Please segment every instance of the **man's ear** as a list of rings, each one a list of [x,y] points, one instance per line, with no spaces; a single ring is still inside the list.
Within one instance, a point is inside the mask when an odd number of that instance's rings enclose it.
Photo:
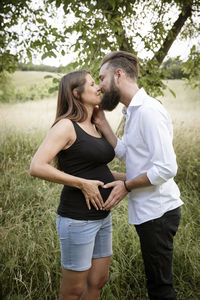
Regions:
[[[115,70],[115,77],[117,82],[119,83],[119,81],[121,78],[123,74],[123,70],[119,68]]]
[[[119,67],[118,69],[116,69],[115,73],[118,78],[122,75],[122,71]]]
[[[79,99],[79,96],[76,88],[74,88],[72,92],[74,97],[77,99]]]

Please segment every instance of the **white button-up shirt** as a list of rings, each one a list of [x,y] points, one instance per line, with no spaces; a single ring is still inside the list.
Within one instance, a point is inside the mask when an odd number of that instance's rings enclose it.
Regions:
[[[127,109],[124,106],[123,110],[126,118],[124,133],[122,140],[118,139],[115,151],[117,157],[121,160],[126,161],[126,172],[127,180],[132,179],[142,174],[146,173],[152,185],[147,187],[133,189],[128,195],[129,215],[129,224],[139,224],[160,217],[166,212],[176,208],[183,204],[180,198],[180,194],[179,189],[173,178],[176,174],[177,170],[176,155],[175,155],[172,142],[173,138],[173,129],[171,119],[169,115],[160,102],[146,94],[143,88],[136,93]]]

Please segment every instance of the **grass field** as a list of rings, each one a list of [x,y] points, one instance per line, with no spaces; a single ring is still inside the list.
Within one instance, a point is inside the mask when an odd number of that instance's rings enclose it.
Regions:
[[[1,271],[2,295],[4,300],[45,300],[57,299],[60,281],[60,249],[55,227],[55,219],[59,196],[62,186],[30,177],[28,170],[31,159],[38,146],[44,137],[54,118],[55,113],[56,99],[52,99],[18,104],[0,105],[0,124],[1,128],[0,143],[0,163],[1,187],[0,191],[1,223]],[[176,179],[181,191],[182,198],[185,204],[182,208],[182,218],[180,227],[175,240],[174,265],[174,280],[179,300],[200,300],[200,218],[200,206],[199,202],[200,196],[200,137],[199,133],[200,127],[199,113],[200,107],[199,92],[185,88],[182,81],[171,81],[167,84],[176,91],[177,96],[175,100],[167,90],[162,101],[172,116],[174,127],[174,142],[179,168]],[[113,223],[113,254],[110,271],[110,280],[103,290],[101,300],[147,300],[144,273],[138,238],[133,227],[128,224],[127,198],[125,199],[112,211]],[[115,130],[121,116],[120,107],[108,116]],[[115,160],[109,165],[113,170],[124,171],[124,165]]]
[[[55,73],[45,72],[27,71],[16,71],[13,75],[12,80],[13,78],[13,83],[15,87],[28,87],[32,85],[33,84],[42,83],[46,83],[48,80],[44,78],[47,75],[55,76],[56,75]]]
[[[52,94],[49,93],[49,91],[54,85],[52,82],[52,78],[59,78],[60,76],[59,74],[47,72],[25,71],[26,72],[18,71],[13,74],[8,76],[6,80],[0,82],[0,103],[22,103],[27,101],[31,101],[41,99],[48,98],[52,95],[55,96],[55,94],[52,90]],[[44,78],[48,75],[53,77],[51,78]]]

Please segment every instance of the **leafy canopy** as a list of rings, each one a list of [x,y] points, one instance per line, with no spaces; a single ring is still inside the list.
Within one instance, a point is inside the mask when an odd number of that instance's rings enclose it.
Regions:
[[[157,0],[153,1],[147,0],[142,1],[136,0],[84,0],[80,1],[76,0],[43,0],[38,1],[24,0],[19,1],[13,0],[9,1],[3,0],[0,5],[1,11],[0,15],[1,25],[1,71],[6,70],[10,72],[14,70],[17,62],[25,58],[31,59],[39,51],[43,53],[43,57],[55,57],[58,53],[67,54],[70,48],[79,55],[73,67],[90,69],[94,76],[98,77],[99,62],[106,53],[115,50],[123,50],[135,53],[140,59],[140,75],[139,82],[151,95],[156,96],[162,93],[164,73],[160,67],[174,41],[179,37],[183,39],[197,38],[199,31],[199,0]],[[198,71],[193,73],[191,61],[199,61],[198,45],[191,50],[191,55],[184,66],[186,72],[190,72],[192,80],[198,77]],[[72,36],[76,38],[72,43]],[[15,52],[10,50],[14,48]]]

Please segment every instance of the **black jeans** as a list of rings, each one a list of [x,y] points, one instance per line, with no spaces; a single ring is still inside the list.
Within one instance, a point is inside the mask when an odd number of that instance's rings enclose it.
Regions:
[[[147,287],[150,300],[176,300],[176,295],[175,291],[173,287],[172,274],[173,243],[173,240],[178,228],[180,220],[181,213],[180,208],[176,208],[176,209],[166,212],[162,217],[143,223],[139,225],[135,225],[136,230],[140,239],[141,250],[144,263],[147,282]]]

